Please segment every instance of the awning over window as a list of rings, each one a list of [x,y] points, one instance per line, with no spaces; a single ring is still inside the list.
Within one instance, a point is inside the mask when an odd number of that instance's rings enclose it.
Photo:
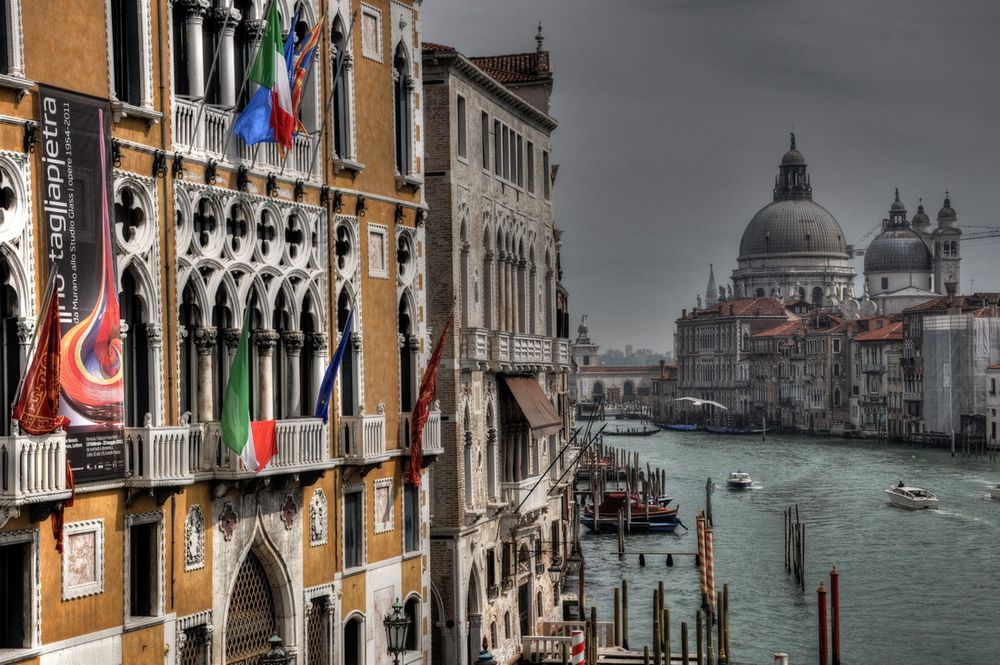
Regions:
[[[561,418],[535,379],[530,377],[510,377],[504,376],[503,380],[511,392],[520,409],[529,423],[533,437],[543,437],[559,431],[562,426]]]

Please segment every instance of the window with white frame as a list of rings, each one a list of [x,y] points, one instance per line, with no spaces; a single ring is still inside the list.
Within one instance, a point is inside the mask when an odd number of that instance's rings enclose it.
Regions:
[[[493,125],[494,149],[494,174],[498,176],[502,176],[502,123],[498,120],[494,120]]]
[[[127,618],[134,619],[158,616],[162,613],[161,581],[163,568],[162,551],[162,512],[125,515],[125,524],[126,582],[125,587],[125,604]]]
[[[457,98],[457,107],[456,111],[457,121],[457,144],[458,156],[463,159],[468,157],[467,138],[467,105],[465,97],[459,95]]]
[[[362,48],[362,56],[382,63],[382,36],[381,11],[374,7],[362,3],[360,21]]]
[[[383,279],[387,279],[389,275],[388,270],[388,228],[382,225],[370,223],[368,225],[368,262],[369,276]]]
[[[34,582],[38,573],[38,529],[29,529],[0,534],[0,650],[30,648],[37,645],[39,640],[39,628],[38,587]]]
[[[343,497],[344,545],[344,570],[361,567],[364,563],[364,496],[363,487],[359,486],[345,488]]]
[[[419,530],[420,519],[419,512],[419,488],[406,483],[404,487],[403,505],[404,511],[404,552],[411,552],[418,551],[420,547]]]
[[[0,76],[7,76],[19,78],[23,77],[24,70],[23,57],[23,32],[21,26],[21,8],[22,0],[1,0],[0,5]]]
[[[112,97],[118,101],[131,106],[152,108],[149,51],[148,44],[149,24],[148,0],[109,0],[106,8],[109,33],[109,59]]]
[[[395,167],[398,175],[405,176],[413,171],[412,140],[413,124],[411,94],[414,84],[411,74],[410,61],[402,40],[396,47],[393,57],[393,91],[394,113]]]
[[[352,104],[350,71],[352,67],[352,56],[348,39],[348,32],[340,15],[334,18],[331,29],[331,49],[333,74],[332,119],[333,149],[336,157],[343,160],[353,157],[352,142],[351,113]]]
[[[375,522],[374,533],[383,533],[393,530],[394,514],[394,508],[393,483],[391,478],[375,480],[374,484],[375,502],[374,500]]]

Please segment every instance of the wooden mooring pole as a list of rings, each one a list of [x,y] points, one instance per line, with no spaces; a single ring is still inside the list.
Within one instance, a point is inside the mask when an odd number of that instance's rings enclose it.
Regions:
[[[703,636],[704,615],[702,611],[698,610],[696,613],[696,656],[697,665],[705,665],[704,660],[704,634]]]
[[[818,626],[819,648],[819,665],[829,665],[829,643],[827,629],[827,611],[826,600],[827,592],[822,580],[817,590],[818,602]]]
[[[628,581],[623,578],[622,583],[622,646],[627,650],[629,647],[629,619],[628,596]]]
[[[841,651],[840,636],[840,612],[839,589],[839,573],[835,564],[830,573],[831,634],[832,665],[841,665],[840,655]]]

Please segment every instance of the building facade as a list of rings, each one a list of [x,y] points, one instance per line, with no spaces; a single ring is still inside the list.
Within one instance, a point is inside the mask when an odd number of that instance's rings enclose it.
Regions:
[[[88,0],[71,13],[59,2],[5,2],[0,67],[0,172],[4,182],[0,269],[3,277],[4,396],[9,404],[24,362],[54,239],[41,228],[48,212],[47,86],[73,92],[110,114],[107,160],[113,200],[108,203],[120,314],[125,435],[108,446],[116,472],[95,483],[65,434],[29,438],[3,423],[0,501],[0,563],[20,592],[0,593],[1,659],[29,662],[254,663],[276,633],[295,662],[388,663],[382,620],[398,597],[413,622],[405,662],[430,662],[429,483],[409,487],[402,478],[410,455],[404,433],[427,344],[422,110],[419,3],[405,1],[276,0],[283,33],[299,43],[319,19],[324,21],[314,68],[303,89],[299,132],[286,155],[270,144],[246,147],[231,129],[252,91],[244,78],[264,29],[268,3],[255,0]],[[221,441],[219,417],[243,319],[250,319],[251,418],[276,421],[277,454],[261,473],[251,473]],[[328,424],[312,415],[323,372],[353,310],[353,327]],[[69,493],[59,465],[45,462],[67,456],[77,478],[74,506],[59,510]],[[425,435],[427,459],[439,452],[439,414],[432,413]],[[64,515],[65,552],[54,549],[53,512]]]
[[[564,292],[559,284],[559,236],[553,210],[552,134],[557,126],[547,107],[553,78],[540,34],[535,52],[470,59],[447,45],[424,44],[423,81],[426,102],[428,202],[437,213],[428,249],[430,322],[436,332],[452,317],[454,324],[446,337],[437,394],[441,404],[443,454],[433,470],[431,549],[433,648],[439,663],[474,663],[485,641],[499,663],[518,661],[522,636],[539,634],[538,621],[562,619],[560,571],[574,532],[575,518],[567,447],[571,421],[568,394],[571,363]]]

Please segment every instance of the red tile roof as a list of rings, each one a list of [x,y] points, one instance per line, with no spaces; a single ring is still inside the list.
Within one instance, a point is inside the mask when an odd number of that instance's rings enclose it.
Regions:
[[[550,78],[551,74],[548,67],[549,55],[547,51],[480,57],[472,57],[468,59],[494,79],[505,84],[527,83],[546,80]]]
[[[723,316],[779,316],[787,314],[784,304],[777,298],[767,297],[763,298],[747,298],[722,301],[706,308],[696,309],[689,313],[686,319]]]
[[[457,52],[455,48],[451,46],[428,42],[422,42],[422,48],[424,52],[447,52],[452,53]]]
[[[753,338],[762,338],[785,337],[803,333],[804,327],[801,320],[791,320],[753,335]]]
[[[903,324],[900,322],[894,322],[889,325],[878,328],[859,334],[854,337],[854,341],[861,342],[890,341],[903,341]]]

